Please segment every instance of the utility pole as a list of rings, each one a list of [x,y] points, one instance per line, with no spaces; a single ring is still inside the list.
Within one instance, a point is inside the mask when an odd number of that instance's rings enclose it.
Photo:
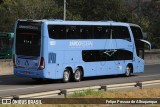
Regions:
[[[66,19],[66,0],[64,0],[64,22]]]

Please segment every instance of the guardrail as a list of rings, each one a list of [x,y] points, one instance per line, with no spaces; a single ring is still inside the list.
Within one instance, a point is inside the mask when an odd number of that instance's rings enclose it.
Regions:
[[[142,89],[147,86],[158,85],[160,85],[160,80],[154,80],[150,81],[137,82],[129,83],[120,84],[106,85],[96,86],[84,87],[80,88],[66,89],[62,89],[49,91],[45,92],[33,93],[22,95],[17,95],[6,97],[2,97],[5,98],[13,99],[28,98],[47,98],[60,95],[64,95],[65,98],[67,98],[67,95],[78,91],[78,92],[82,91],[81,92],[89,89],[94,90],[102,90],[106,91],[111,90],[128,89],[129,88],[130,90],[130,88],[134,89],[132,88]]]

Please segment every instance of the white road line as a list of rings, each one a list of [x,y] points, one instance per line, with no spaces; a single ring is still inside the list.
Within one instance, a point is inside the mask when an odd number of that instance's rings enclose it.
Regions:
[[[29,89],[41,87],[43,86],[36,86],[34,87],[28,87],[20,88],[10,89],[6,90],[8,89],[2,90],[0,90],[0,92],[9,91],[20,90]]]
[[[154,64],[150,63],[152,64],[143,64],[146,65],[160,65],[160,63],[152,63]]]
[[[155,74],[157,75],[151,75],[141,76],[133,77],[136,78],[143,77],[141,78],[145,77],[149,77],[160,76],[160,74]]]

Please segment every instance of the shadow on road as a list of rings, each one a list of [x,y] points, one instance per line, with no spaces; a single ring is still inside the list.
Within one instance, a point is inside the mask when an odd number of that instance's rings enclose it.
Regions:
[[[46,84],[44,85],[51,84],[60,84],[58,83],[64,84],[60,82],[62,81],[60,80],[52,80],[48,79],[44,80],[34,80],[30,78],[23,77],[19,77],[12,75],[1,75],[0,78],[0,85],[41,85]],[[121,78],[129,78],[129,77],[125,77],[122,75],[113,75],[111,76],[105,76],[91,77],[83,78],[82,82],[85,81],[93,81],[94,83],[94,80],[108,79]],[[131,77],[134,77],[138,75],[132,75]],[[71,83],[73,82],[68,82]]]

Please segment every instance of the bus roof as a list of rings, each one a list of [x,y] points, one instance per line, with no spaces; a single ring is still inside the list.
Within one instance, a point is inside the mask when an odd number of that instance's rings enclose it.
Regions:
[[[122,22],[110,21],[70,21],[68,20],[66,21],[58,19],[47,19],[49,20],[44,19],[42,20],[19,20],[17,21],[22,21],[37,22],[43,22],[47,24],[51,24],[62,25],[112,25],[127,26],[134,26],[139,27],[139,25],[135,24]]]

